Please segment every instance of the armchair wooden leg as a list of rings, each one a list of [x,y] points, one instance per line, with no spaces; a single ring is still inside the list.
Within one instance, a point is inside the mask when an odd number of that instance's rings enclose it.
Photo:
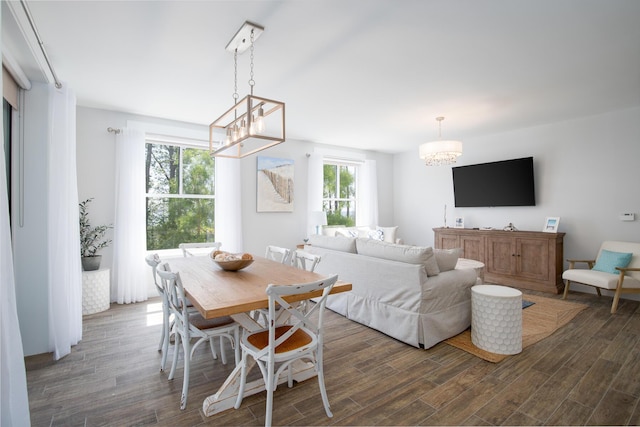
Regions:
[[[565,286],[562,299],[566,299],[566,297],[567,297],[570,285],[570,281],[568,280],[565,281]]]
[[[611,309],[611,314],[615,314],[617,310],[617,308],[619,301],[619,295],[616,291],[616,293],[614,296],[614,297]]]
[[[613,299],[611,310],[611,314],[615,314],[617,310],[618,305],[623,285],[624,277],[623,273],[622,275],[621,273],[615,292]]]

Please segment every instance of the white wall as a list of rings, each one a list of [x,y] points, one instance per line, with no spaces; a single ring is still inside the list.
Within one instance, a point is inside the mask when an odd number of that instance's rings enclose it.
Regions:
[[[466,228],[487,226],[501,228],[511,222],[520,230],[541,231],[546,217],[560,216],[559,232],[566,232],[564,243],[564,258],[586,259],[595,257],[602,240],[640,241],[640,119],[640,107],[578,119],[463,140],[463,154],[456,165],[464,165],[522,157],[533,156],[536,192],[536,207],[454,208],[451,166],[426,167],[418,157],[417,149],[394,156],[394,220],[404,230],[411,230],[410,236],[404,235],[407,242],[432,246],[434,240],[432,228],[444,226],[444,206],[447,205],[447,225],[452,226],[455,217],[462,216]],[[621,212],[634,212],[637,218],[632,222],[621,222],[618,217]],[[588,286],[580,290],[592,291]]]

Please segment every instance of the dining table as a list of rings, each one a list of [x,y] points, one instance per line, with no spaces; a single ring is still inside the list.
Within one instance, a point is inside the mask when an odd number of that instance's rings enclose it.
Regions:
[[[222,269],[209,255],[171,259],[167,260],[172,271],[179,272],[187,297],[202,316],[208,319],[224,316],[231,316],[246,331],[251,332],[265,328],[263,324],[249,314],[254,310],[264,309],[268,308],[268,298],[265,290],[269,284],[280,285],[293,285],[317,281],[327,276],[256,256],[250,265],[239,271],[227,271]],[[241,367],[237,365],[215,394],[208,396],[203,403],[203,412],[207,417],[234,407],[239,390]],[[293,364],[293,380],[300,382],[309,379],[317,375],[312,363],[300,361]],[[265,390],[264,382],[261,378],[247,383],[245,387],[245,397]],[[320,290],[287,298],[288,302],[304,301],[321,295]],[[338,280],[332,289],[332,294],[350,291],[353,284]],[[255,365],[255,361],[248,362],[247,371]],[[287,378],[283,378],[280,382],[286,382]]]

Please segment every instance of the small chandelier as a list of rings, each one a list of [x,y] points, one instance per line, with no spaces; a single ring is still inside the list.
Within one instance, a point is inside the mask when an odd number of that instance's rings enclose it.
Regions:
[[[254,42],[264,30],[262,26],[246,21],[226,46],[226,50],[234,54],[234,106],[209,125],[209,146],[211,155],[217,157],[242,158],[281,143],[285,141],[285,103],[253,95],[254,84]],[[238,101],[239,96],[237,90],[237,55],[242,53],[250,47],[250,94]],[[216,129],[223,131],[223,142],[215,141]]]
[[[445,117],[437,117],[436,119],[439,124],[438,140],[421,144],[419,148],[419,157],[424,160],[427,166],[432,166],[447,165],[456,163],[457,158],[462,154],[462,144],[460,141],[450,140],[441,140],[441,124]]]

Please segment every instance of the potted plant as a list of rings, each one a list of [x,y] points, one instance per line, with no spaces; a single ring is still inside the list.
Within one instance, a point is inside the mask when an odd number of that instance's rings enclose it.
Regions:
[[[102,255],[97,254],[98,251],[108,246],[112,241],[111,239],[106,239],[105,235],[108,229],[113,227],[109,225],[91,226],[88,216],[88,205],[94,198],[90,198],[79,203],[79,213],[81,256],[82,266],[84,271],[91,271],[99,269]]]

